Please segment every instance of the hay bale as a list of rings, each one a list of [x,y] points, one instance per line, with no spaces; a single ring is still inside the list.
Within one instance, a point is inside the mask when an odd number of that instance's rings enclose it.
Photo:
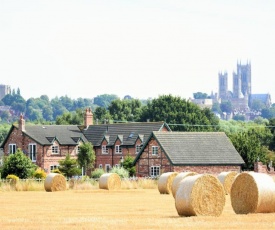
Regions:
[[[121,180],[120,176],[116,173],[104,173],[106,174],[102,174],[99,179],[99,188],[102,189],[113,190],[120,189],[121,187]]]
[[[229,194],[230,194],[230,192],[232,184],[233,183],[235,179],[238,174],[238,172],[234,171],[231,171],[227,172],[222,172],[217,176],[221,183],[222,183],[225,190],[226,195]]]
[[[177,174],[172,183],[172,187],[171,188],[173,197],[175,198],[177,189],[178,189],[179,185],[179,184],[181,181],[183,179],[188,176],[197,175],[197,173],[193,172],[181,172]]]
[[[170,194],[171,192],[172,183],[175,177],[177,176],[178,172],[168,172],[161,174],[161,175],[158,180],[158,189],[161,195],[162,194]]]
[[[180,216],[220,216],[224,208],[226,200],[225,192],[223,186],[216,176],[209,174],[196,174],[198,175],[189,176],[183,179],[179,184],[178,189],[176,193],[175,202],[176,210]]]
[[[66,179],[62,174],[54,173],[49,173],[46,177],[44,183],[44,187],[47,192],[65,191],[66,189]]]
[[[237,214],[260,213],[266,213],[275,212],[275,184],[271,176],[267,174],[263,173],[249,172],[243,172],[237,176],[232,185],[231,190],[231,204],[235,213]]]

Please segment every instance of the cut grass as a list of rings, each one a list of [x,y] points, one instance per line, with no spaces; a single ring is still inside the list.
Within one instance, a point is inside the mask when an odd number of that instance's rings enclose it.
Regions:
[[[208,216],[180,217],[177,213],[173,196],[160,194],[157,188],[153,189],[124,189],[113,191],[100,189],[84,190],[73,190],[61,191],[53,193],[42,191],[16,192],[17,191],[0,192],[0,205],[1,209],[0,222],[1,229],[29,229],[53,229],[60,230],[68,229],[72,230],[77,229],[167,229],[260,229],[273,229],[275,224],[275,213],[239,215],[235,214],[231,206],[230,197],[226,196],[226,204],[221,216],[217,217]]]

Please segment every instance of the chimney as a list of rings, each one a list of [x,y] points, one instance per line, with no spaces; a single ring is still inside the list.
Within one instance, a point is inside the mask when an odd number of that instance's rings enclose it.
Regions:
[[[24,131],[25,131],[25,121],[22,114],[20,114],[19,125],[19,130]]]
[[[91,109],[90,108],[86,108],[85,114],[84,117],[84,125],[86,128],[91,125],[93,125],[93,114]]]

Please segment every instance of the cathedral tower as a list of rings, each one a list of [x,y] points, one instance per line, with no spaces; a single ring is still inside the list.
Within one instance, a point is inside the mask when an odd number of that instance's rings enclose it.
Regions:
[[[227,99],[228,95],[228,76],[227,72],[223,73],[225,74],[219,73],[219,98],[223,99]]]

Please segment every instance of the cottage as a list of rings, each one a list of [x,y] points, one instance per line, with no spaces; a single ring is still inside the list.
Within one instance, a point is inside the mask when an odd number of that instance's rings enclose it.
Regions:
[[[18,124],[13,124],[7,136],[1,145],[3,149],[5,155],[13,154],[19,148],[37,165],[43,169],[47,172],[49,172],[59,166],[58,162],[62,159],[65,159],[66,154],[70,154],[72,158],[76,158],[79,148],[80,144],[87,141],[80,129],[77,125],[25,125],[25,120],[21,114]]]
[[[134,159],[137,156],[142,146],[151,134],[154,131],[167,132],[171,131],[170,127],[164,122],[133,122],[129,123],[104,124],[100,125],[91,125],[86,129],[83,130],[83,133],[89,142],[93,144],[96,155],[96,161],[95,168],[103,168],[106,172],[113,166],[117,166],[124,160],[126,156],[132,156]]]
[[[220,173],[226,171],[235,171],[240,172],[241,166],[244,162],[242,158],[224,132],[153,132],[144,144],[140,152],[134,162],[136,169],[137,176],[158,176],[165,172],[179,172],[190,171],[200,173],[209,173],[218,175]]]

